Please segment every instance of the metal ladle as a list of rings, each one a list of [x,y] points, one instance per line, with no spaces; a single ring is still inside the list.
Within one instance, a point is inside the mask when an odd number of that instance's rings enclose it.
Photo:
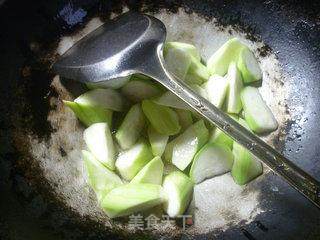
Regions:
[[[194,92],[183,82],[167,71],[162,53],[162,49],[166,38],[166,29],[163,23],[154,17],[137,13],[127,13],[122,15],[114,20],[103,25],[83,38],[57,60],[53,67],[54,70],[63,77],[80,81],[85,82],[115,81],[115,78],[122,77],[137,73],[141,73],[154,79],[170,90],[189,105],[196,111],[231,137],[250,151],[277,174],[281,176],[292,186],[319,208],[320,208],[320,183],[310,175],[294,164],[258,137],[243,127],[222,111],[217,108],[205,99]]]

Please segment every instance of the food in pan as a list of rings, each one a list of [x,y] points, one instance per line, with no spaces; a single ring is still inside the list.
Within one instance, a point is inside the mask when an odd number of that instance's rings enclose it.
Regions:
[[[149,77],[137,74],[119,79],[115,83],[111,82],[88,84],[89,91],[78,97],[73,102],[63,101],[87,128],[84,132],[84,139],[88,148],[82,152],[89,183],[96,193],[98,201],[108,216],[112,218],[124,216],[162,204],[165,212],[172,218],[184,213],[192,197],[194,185],[216,176],[230,171],[236,183],[242,185],[251,181],[262,173],[263,169],[261,162],[245,148],[234,141],[221,130],[213,126],[203,119],[184,102]],[[257,134],[273,132],[277,127],[277,121],[255,86],[257,82],[262,81],[262,73],[258,62],[249,48],[237,39],[233,38],[220,47],[204,64],[196,47],[190,44],[178,42],[167,42],[164,47],[164,56],[168,69],[175,75],[186,82],[193,90],[217,107],[223,110],[242,125]],[[169,171],[163,171],[167,166],[171,166]]]

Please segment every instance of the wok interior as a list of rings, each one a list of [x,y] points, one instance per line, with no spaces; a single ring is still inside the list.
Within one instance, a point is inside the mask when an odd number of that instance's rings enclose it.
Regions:
[[[57,108],[49,113],[48,119],[55,130],[51,135],[49,141],[37,142],[35,138],[30,138],[32,156],[40,163],[40,168],[45,174],[47,181],[54,184],[54,191],[63,199],[64,203],[82,215],[92,217],[97,221],[103,223],[109,222],[106,217],[98,206],[95,199],[86,182],[81,159],[81,150],[85,147],[82,138],[83,127],[78,122],[72,112],[61,103],[61,99],[72,99],[70,91],[75,92],[75,87],[68,88],[60,82],[59,77],[55,77],[52,84],[55,89],[59,94],[58,99],[52,98],[51,102]],[[278,136],[288,117],[285,112],[284,99],[287,90],[281,85],[280,68],[277,61],[272,53],[264,57],[259,56],[258,49],[264,46],[262,42],[254,42],[245,38],[245,34],[234,30],[230,27],[221,30],[213,21],[209,22],[195,14],[189,15],[182,10],[175,14],[171,14],[164,11],[155,15],[167,25],[168,36],[167,40],[193,43],[199,48],[204,59],[206,59],[229,38],[236,36],[251,47],[259,58],[264,75],[264,79],[262,87],[262,93],[278,119],[280,126],[279,130],[265,139],[271,143],[274,138]],[[251,222],[262,210],[259,205],[260,193],[258,184],[263,176],[259,178],[254,182],[244,187],[240,187],[234,183],[230,174],[225,174],[209,180],[195,186],[194,198],[186,214],[194,214],[195,224],[188,230],[198,233],[205,233],[217,228],[225,230],[231,226],[235,226],[242,221]],[[65,49],[64,43],[72,46],[73,42],[66,43],[64,38],[59,47]],[[66,151],[66,156],[61,156],[60,151],[61,146]],[[128,227],[125,221],[120,221],[124,228]]]

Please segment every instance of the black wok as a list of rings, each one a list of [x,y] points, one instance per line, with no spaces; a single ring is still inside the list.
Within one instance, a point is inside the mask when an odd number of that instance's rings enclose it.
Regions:
[[[93,17],[99,17],[102,22],[123,11],[123,5],[130,9],[168,16],[179,16],[177,22],[183,18],[194,20],[210,27],[213,19],[218,30],[227,28],[230,34],[241,32],[248,41],[254,43],[264,41],[255,49],[261,59],[269,59],[272,55],[281,66],[281,76],[274,73],[271,77],[285,96],[278,96],[282,119],[279,131],[267,140],[299,166],[320,180],[320,126],[320,3],[316,1],[207,1],[203,0],[129,1],[86,0],[72,1],[26,1],[9,0],[0,2],[0,172],[0,239],[125,239],[160,238],[231,239],[320,239],[320,212],[279,178],[270,172],[266,173],[243,190],[244,197],[251,191],[259,191],[256,197],[257,203],[250,216],[234,221],[232,212],[227,214],[226,221],[223,227],[211,227],[209,231],[204,231],[197,228],[184,231],[179,228],[168,231],[148,232],[130,232],[117,221],[112,226],[103,221],[104,215],[98,212],[92,215],[96,203],[94,199],[88,198],[88,205],[94,208],[83,208],[72,199],[79,194],[79,189],[72,188],[72,183],[67,183],[68,177],[57,178],[58,164],[62,175],[74,164],[82,160],[77,158],[77,146],[70,145],[69,131],[73,130],[75,139],[82,126],[73,121],[68,125],[71,115],[63,107],[61,99],[78,95],[83,90],[79,84],[56,80],[49,68],[57,56],[57,49],[62,36],[76,36]],[[82,181],[81,170],[75,168],[74,176],[77,181]],[[55,178],[50,178],[50,163],[55,166]],[[186,30],[185,37],[193,38]],[[83,189],[92,195],[83,183]],[[207,224],[215,219],[207,219]],[[81,205],[84,200],[79,198]]]

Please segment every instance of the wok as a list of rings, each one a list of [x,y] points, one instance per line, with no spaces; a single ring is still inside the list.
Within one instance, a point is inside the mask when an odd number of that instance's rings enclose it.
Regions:
[[[126,221],[109,221],[97,205],[94,195],[86,183],[83,172],[80,151],[83,146],[81,138],[83,127],[76,120],[70,111],[62,105],[61,99],[71,99],[85,90],[80,84],[59,79],[49,69],[56,57],[84,34],[103,22],[129,9],[153,14],[161,19],[167,26],[169,39],[193,42],[202,50],[201,54],[206,58],[228,37],[237,36],[250,45],[259,59],[264,73],[262,93],[276,115],[280,124],[279,131],[264,139],[319,180],[320,176],[319,138],[320,134],[320,93],[319,82],[320,66],[320,4],[313,1],[207,1],[202,0],[194,1],[86,1],[24,1],[8,0],[0,3],[0,89],[1,95],[0,114],[0,193],[0,239],[143,239],[156,238],[169,239],[173,238],[218,239],[320,239],[320,212],[279,178],[266,169],[263,175],[243,188],[236,186],[230,181],[230,175],[224,175],[205,182],[195,188],[195,198],[188,211],[196,216],[195,222],[184,231],[180,225],[154,231],[133,231],[128,228]]]

